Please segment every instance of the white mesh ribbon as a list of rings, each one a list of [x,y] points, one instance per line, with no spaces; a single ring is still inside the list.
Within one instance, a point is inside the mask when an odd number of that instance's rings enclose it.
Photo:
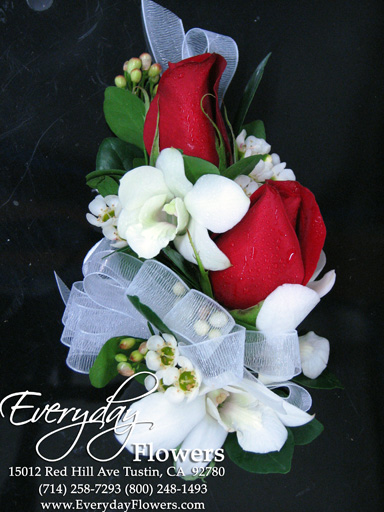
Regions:
[[[169,10],[150,0],[142,0],[142,16],[148,45],[155,61],[161,64],[164,71],[168,68],[168,62],[176,63],[183,59],[208,52],[221,54],[227,60],[227,66],[221,78],[218,95],[220,104],[235,73],[238,62],[238,50],[236,42],[230,37],[197,28],[192,28],[185,35],[182,20]]]
[[[280,382],[288,380],[301,372],[301,366],[298,337],[297,332],[295,331],[284,333],[271,334],[258,331],[247,331],[245,349],[245,358],[244,362],[245,366],[258,373],[261,373],[271,381]]]

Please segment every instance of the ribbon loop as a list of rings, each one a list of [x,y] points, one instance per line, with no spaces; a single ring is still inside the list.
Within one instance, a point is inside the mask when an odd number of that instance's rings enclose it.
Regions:
[[[258,331],[247,331],[245,350],[245,366],[258,373],[262,373],[264,377],[273,382],[285,381],[290,379],[301,372],[301,367],[298,336],[296,331],[285,333],[271,334]]]
[[[155,61],[161,64],[164,71],[168,68],[168,62],[176,63],[184,59],[207,52],[220,54],[227,60],[227,66],[221,78],[218,93],[219,103],[220,105],[227,89],[236,71],[239,57],[237,44],[232,38],[199,28],[194,28],[185,33],[182,20],[169,10],[150,0],[142,0],[142,18],[148,45]]]

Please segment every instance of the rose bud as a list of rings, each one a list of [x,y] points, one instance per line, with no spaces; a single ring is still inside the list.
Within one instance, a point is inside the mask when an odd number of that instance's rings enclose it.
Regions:
[[[287,283],[306,285],[314,273],[323,247],[326,233],[325,226],[318,206],[312,193],[296,181],[275,181],[269,180],[251,196],[251,207],[240,222],[230,230],[215,238],[215,243],[231,262],[232,266],[222,271],[209,272],[216,301],[231,309],[247,309],[263,300],[280,285]]]
[[[116,76],[114,82],[116,86],[116,87],[121,88],[125,88],[127,84],[125,77],[121,75],[117,75],[119,76]]]
[[[229,162],[231,151],[223,119],[220,112],[217,93],[221,76],[226,66],[226,60],[219,55],[207,53],[190,58],[174,64],[170,63],[168,68],[163,74],[159,84],[156,96],[156,101],[152,101],[146,117],[144,128],[144,141],[147,152],[150,154],[155,135],[159,110],[161,114],[159,120],[159,132],[160,150],[170,147],[181,149],[186,155],[199,157],[218,165],[219,161],[216,145],[216,132],[210,121],[202,111],[201,106],[202,101],[204,110],[217,126],[223,138]],[[155,65],[151,65],[149,72]]]
[[[142,63],[142,68],[143,70],[147,70],[150,68],[152,61],[151,55],[147,53],[142,53],[139,57]]]

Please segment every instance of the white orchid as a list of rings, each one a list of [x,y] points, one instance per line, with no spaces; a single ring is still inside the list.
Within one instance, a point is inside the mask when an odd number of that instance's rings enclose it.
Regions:
[[[112,245],[117,248],[125,247],[128,243],[118,235],[117,228],[117,220],[122,208],[118,196],[114,195],[109,195],[105,197],[98,195],[91,202],[89,205],[89,209],[91,213],[87,213],[86,217],[89,223],[95,226],[102,228],[103,235],[108,239],[114,242]]]
[[[330,349],[329,341],[325,338],[318,336],[312,331],[304,335],[299,337],[300,356],[303,374],[311,379],[315,379],[323,372],[327,365],[329,357]]]
[[[179,151],[173,148],[168,148],[161,151],[156,163],[156,167],[144,166],[132,170],[124,175],[120,182],[119,198],[123,208],[118,220],[118,231],[121,237],[127,240],[128,244],[141,258],[153,258],[173,240],[177,249],[188,261],[196,263],[194,252],[189,240],[188,231],[205,268],[209,270],[222,270],[230,266],[230,261],[211,239],[208,230],[218,233],[222,233],[230,229],[242,219],[249,207],[249,200],[238,185],[231,180],[219,175],[209,174],[201,176],[194,185],[185,176],[183,157]]]
[[[134,444],[141,443],[148,447],[151,442],[153,450],[170,449],[180,446],[181,450],[196,448],[215,451],[222,446],[229,432],[236,432],[239,444],[244,450],[259,453],[278,451],[282,448],[287,438],[286,426],[300,426],[312,420],[313,416],[292,405],[274,393],[258,381],[245,378],[239,384],[201,394],[189,402],[173,403],[167,399],[164,393],[154,393],[133,404],[130,409],[131,413],[137,412],[138,423],[130,434],[128,441],[124,422],[120,422],[116,431],[116,437],[129,451],[134,452]],[[177,461],[178,468],[182,468],[185,475],[191,474],[194,467],[204,467],[210,461],[194,462],[187,457],[184,461]]]
[[[288,332],[296,329],[296,328],[328,292],[332,289],[336,279],[336,274],[334,270],[327,272],[322,279],[314,281],[325,265],[326,259],[324,252],[322,250],[316,270],[309,283],[305,286],[297,284],[284,284],[278,287],[264,300],[256,320],[256,326],[258,330],[274,334]]]

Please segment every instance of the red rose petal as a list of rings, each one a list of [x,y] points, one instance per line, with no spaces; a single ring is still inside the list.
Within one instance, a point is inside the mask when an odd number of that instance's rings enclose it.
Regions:
[[[222,133],[228,153],[231,151],[223,120],[220,113],[217,98],[217,90],[221,76],[226,66],[226,60],[218,54],[204,54],[173,64],[169,63],[169,69],[165,71],[159,83],[158,92],[151,104],[147,115],[144,127],[144,141],[146,150],[150,153],[156,129],[158,111],[160,111],[159,124],[159,139],[160,149],[171,147],[182,149],[186,155],[199,157],[218,165],[218,157],[215,142],[216,133],[211,123],[201,110],[201,100],[206,94],[215,95],[206,97],[203,101],[204,110],[216,123]]]
[[[226,307],[244,309],[254,305],[264,299],[277,287],[285,283],[302,284],[304,272],[299,242],[285,209],[283,202],[275,188],[267,183],[258,189],[252,197],[252,206],[241,222],[231,230],[218,237],[215,241],[218,246],[230,259],[233,266],[225,270],[210,273],[211,281],[216,299]]]

